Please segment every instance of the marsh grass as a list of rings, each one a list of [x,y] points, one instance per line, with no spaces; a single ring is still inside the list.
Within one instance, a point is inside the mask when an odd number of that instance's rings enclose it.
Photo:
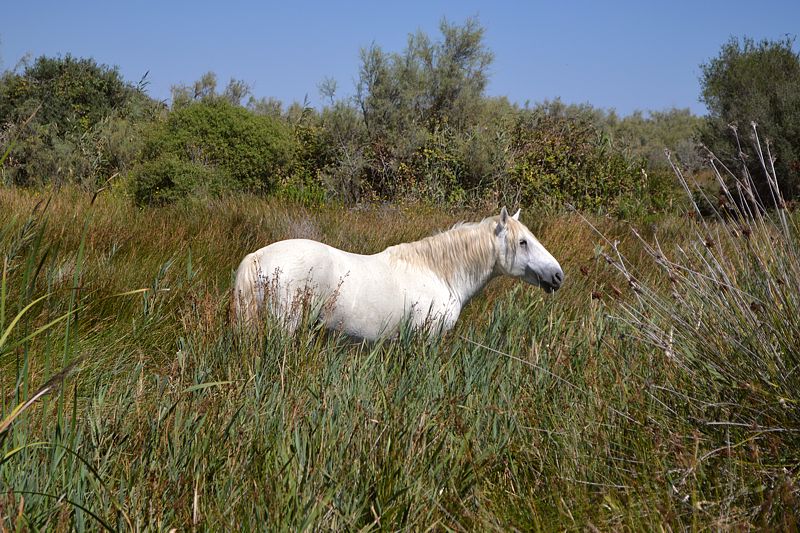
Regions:
[[[405,329],[396,340],[364,345],[319,330],[311,321],[291,336],[267,318],[259,335],[250,335],[227,323],[228,295],[233,270],[244,254],[278,238],[311,237],[357,252],[370,253],[477,217],[472,213],[390,208],[353,211],[330,207],[310,210],[246,196],[138,210],[113,190],[92,199],[68,188],[43,196],[17,189],[0,189],[0,212],[10,213],[0,232],[4,265],[0,319],[5,340],[0,347],[1,421],[14,417],[0,437],[0,522],[7,529],[416,529],[495,530],[714,528],[791,525],[796,518],[797,412],[795,307],[774,305],[775,297],[796,301],[797,269],[782,252],[780,223],[764,215],[758,239],[769,237],[770,245],[731,247],[722,236],[734,231],[731,223],[664,217],[638,239],[626,224],[603,218],[589,219],[605,241],[575,214],[523,214],[523,220],[563,264],[568,282],[555,296],[500,279],[469,305],[453,332],[435,341]],[[761,264],[785,283],[745,275]],[[710,272],[726,272],[729,289],[720,291],[709,279]],[[682,265],[677,301],[667,274]],[[716,247],[698,246],[696,230],[714,236]],[[48,384],[55,385],[21,412],[15,410]],[[742,294],[754,292],[764,306],[753,310]],[[725,262],[721,253],[734,248],[742,260]],[[665,261],[653,254],[656,238]],[[764,324],[752,334],[754,316]],[[623,270],[609,268],[603,254]]]
[[[715,505],[735,520],[742,501],[752,498],[760,504],[749,519],[763,519],[773,514],[783,526],[796,523],[798,502],[797,472],[800,465],[800,316],[800,255],[797,214],[788,210],[779,188],[769,144],[760,142],[757,126],[752,123],[751,140],[769,190],[760,197],[743,154],[739,172],[730,170],[709,153],[721,197],[715,223],[703,219],[696,204],[687,244],[662,243],[656,236],[649,240],[634,232],[661,274],[662,283],[642,282],[613,243],[609,243],[612,253],[604,258],[622,274],[637,296],[621,304],[619,317],[642,343],[662,353],[667,364],[674,367],[672,383],[657,385],[657,398],[682,408],[676,413],[694,422],[696,438],[707,448],[672,482],[677,492],[704,464],[724,470],[729,486],[739,486],[718,499],[700,501],[692,494],[695,507]],[[673,168],[688,193],[692,188],[678,167]],[[719,457],[736,457],[740,451],[742,457],[732,465]],[[742,472],[757,471],[759,475],[748,482]]]

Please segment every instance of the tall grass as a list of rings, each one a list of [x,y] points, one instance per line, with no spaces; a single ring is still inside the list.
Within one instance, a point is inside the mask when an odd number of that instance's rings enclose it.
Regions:
[[[779,188],[769,144],[762,146],[756,125],[752,124],[751,139],[769,190],[766,198],[760,197],[743,155],[741,170],[733,172],[709,153],[721,196],[716,224],[703,219],[696,204],[692,213],[697,222],[688,227],[690,239],[684,247],[662,242],[656,235],[649,240],[634,232],[661,274],[662,283],[644,282],[612,242],[612,254],[603,257],[625,277],[636,297],[622,303],[617,315],[643,345],[658,351],[672,374],[670,382],[654,384],[654,397],[670,406],[674,415],[693,422],[697,441],[706,449],[672,479],[672,488],[681,493],[690,477],[698,476],[703,468],[719,468],[728,488],[712,500],[701,500],[686,491],[696,507],[717,506],[728,518],[742,511],[748,519],[761,519],[774,513],[788,524],[797,521],[798,493],[797,473],[800,466],[800,281],[800,253],[797,215],[788,210]],[[693,189],[678,167],[672,167],[688,194]],[[755,500],[760,505],[746,513],[741,503]],[[735,463],[722,458],[737,457]]]
[[[791,215],[725,221],[666,217],[639,238],[623,223],[597,217],[589,220],[613,247],[574,214],[523,213],[524,220],[563,264],[568,282],[553,296],[507,280],[495,282],[469,305],[453,332],[433,342],[405,330],[397,340],[362,346],[310,326],[289,337],[270,320],[259,337],[246,336],[227,324],[227,297],[233,269],[245,253],[279,238],[309,237],[364,254],[421,237],[475,214],[392,208],[350,211],[332,207],[311,210],[247,196],[140,211],[114,192],[92,200],[68,188],[52,194],[46,209],[34,192],[0,188],[0,212],[11,213],[0,231],[4,268],[0,320],[8,334],[0,347],[1,420],[12,420],[0,435],[0,523],[10,529],[411,529],[500,530],[708,528],[791,525],[796,519],[797,413],[795,309],[779,298],[796,301],[797,263],[790,265],[795,239]],[[48,393],[19,409],[43,389]]]

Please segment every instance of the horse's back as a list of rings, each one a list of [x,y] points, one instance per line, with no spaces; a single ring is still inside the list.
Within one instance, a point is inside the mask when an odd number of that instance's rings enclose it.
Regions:
[[[341,330],[356,337],[374,339],[395,330],[404,317],[409,316],[416,326],[424,325],[429,319],[444,320],[450,325],[457,318],[460,307],[454,309],[448,289],[434,274],[392,262],[387,252],[370,255],[353,254],[316,241],[304,239],[293,239],[273,243],[245,257],[237,272],[236,289],[240,303],[239,308],[245,310],[247,316],[254,316],[265,307],[274,315],[290,320],[297,320],[299,303],[307,304],[310,297],[323,308],[322,319],[329,328]],[[291,330],[297,324],[287,323]]]
[[[272,277],[276,274],[289,277],[290,279],[307,274],[309,270],[315,270],[325,267],[330,261],[331,251],[335,249],[323,243],[307,239],[290,239],[276,242],[262,248],[253,253],[260,266],[263,276]]]
[[[323,243],[306,239],[290,239],[273,243],[245,256],[237,270],[235,288],[237,303],[236,310],[249,318],[254,317],[264,306],[265,297],[269,296],[271,307],[276,315],[285,315],[292,314],[292,308],[300,304],[300,300],[312,297],[317,301],[330,299],[341,284],[341,279],[346,278],[362,256],[342,251]]]

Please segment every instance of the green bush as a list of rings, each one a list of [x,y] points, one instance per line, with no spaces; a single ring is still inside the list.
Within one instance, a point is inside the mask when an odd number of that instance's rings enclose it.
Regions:
[[[141,131],[161,106],[146,96],[142,89],[124,81],[116,68],[100,65],[91,59],[78,59],[68,55],[63,58],[41,57],[21,73],[7,71],[0,76],[0,124],[5,125],[3,149],[10,150],[3,169],[3,182],[26,186],[50,183],[58,185],[69,182],[75,182],[93,189],[118,172],[126,171],[140,149]]]
[[[669,149],[685,170],[695,173],[705,167],[697,139],[699,128],[703,122],[703,118],[693,115],[689,109],[672,108],[664,111],[651,111],[645,114],[639,111],[620,119],[615,117],[606,121],[605,129],[613,138],[615,146],[625,151],[628,156],[645,160],[649,169],[671,171],[663,150]]]
[[[323,109],[319,117],[319,125],[316,146],[317,172],[329,195],[345,202],[354,202],[358,200],[362,190],[368,160],[365,156],[365,149],[367,133],[363,118],[354,106],[344,101],[338,101]]]
[[[295,156],[288,176],[283,176],[277,187],[276,194],[281,198],[308,206],[318,206],[324,203],[326,199],[326,189],[322,182],[321,171],[327,161],[329,148],[322,137],[319,122],[319,116],[312,108],[304,106],[295,120],[291,121],[293,127],[292,134],[295,141]],[[293,108],[289,111],[294,112]]]
[[[607,138],[599,133],[591,124],[582,121],[549,116],[522,115],[513,136],[516,158],[503,194],[510,197],[517,197],[525,205],[546,205],[559,206],[569,203],[580,209],[613,211],[624,196],[632,194],[644,188],[646,184],[639,165],[628,159],[620,152],[613,149]]]
[[[216,196],[226,189],[230,189],[230,175],[222,168],[182,160],[172,155],[165,155],[157,159],[141,164],[136,171],[134,185],[134,197],[137,204],[142,205],[160,205],[170,203],[191,196]]]
[[[459,134],[451,128],[437,128],[429,134],[424,144],[409,161],[400,164],[400,174],[405,177],[401,191],[402,197],[430,203],[434,205],[463,203],[466,194],[463,186],[465,174],[464,164],[456,151]]]
[[[174,188],[170,193],[162,192],[159,197],[164,200],[175,199],[198,188],[205,188],[202,182],[196,187],[178,186],[176,180],[154,181],[151,177],[154,168],[148,161],[169,161],[168,166],[178,161],[185,163],[183,169],[207,167],[207,172],[191,171],[183,177],[193,175],[203,179],[214,173],[223,172],[227,179],[213,181],[230,190],[272,193],[282,179],[290,174],[296,143],[287,125],[275,118],[256,115],[223,99],[214,99],[190,104],[172,111],[165,120],[154,129],[146,140],[141,163],[133,172],[134,190],[151,190],[153,183],[158,182],[160,187]],[[137,201],[145,201],[149,196],[136,193]]]
[[[349,150],[362,173],[360,177],[351,181],[359,184],[358,198],[369,197],[385,200],[426,198],[438,203],[443,200],[462,202],[464,181],[470,174],[466,158],[459,157],[460,147],[469,145],[468,140],[482,122],[487,101],[483,94],[488,81],[488,69],[493,57],[483,42],[484,30],[475,20],[469,19],[461,27],[444,21],[440,24],[441,39],[435,40],[420,32],[409,36],[407,48],[401,53],[386,53],[377,45],[361,51],[361,63],[355,98],[361,118],[366,139],[363,150]],[[477,167],[484,161],[478,158],[468,162]],[[348,165],[346,176],[351,178],[353,165]]]
[[[122,107],[133,97],[144,98],[140,90],[124,81],[116,68],[98,64],[92,59],[79,59],[68,55],[63,58],[40,57],[21,74],[9,71],[0,77],[0,122],[16,122],[27,119],[38,107],[35,117],[36,123],[54,125],[60,132],[75,131],[85,132],[113,111]]]

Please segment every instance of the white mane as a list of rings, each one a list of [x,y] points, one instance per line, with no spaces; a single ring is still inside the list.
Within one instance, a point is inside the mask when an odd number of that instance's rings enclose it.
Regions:
[[[497,255],[494,233],[499,217],[494,216],[486,218],[479,222],[455,224],[451,229],[413,242],[396,245],[386,250],[393,261],[402,261],[414,267],[424,267],[434,272],[451,287],[473,283],[488,276],[492,272]],[[508,239],[509,243],[515,243],[518,227],[513,223],[509,223]]]

